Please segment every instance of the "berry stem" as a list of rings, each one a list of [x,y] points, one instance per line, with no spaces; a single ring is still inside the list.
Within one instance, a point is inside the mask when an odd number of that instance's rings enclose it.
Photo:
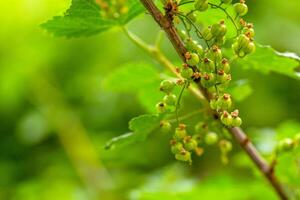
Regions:
[[[287,200],[288,196],[282,186],[279,182],[272,169],[263,157],[259,153],[241,128],[235,127],[233,128],[228,128],[228,129],[243,149],[248,155],[258,168],[271,184],[278,195],[282,200]],[[179,37],[174,26],[172,21],[170,21],[170,17],[166,17],[171,15],[168,12],[165,17],[156,6],[152,0],[140,0],[143,5],[154,19],[159,25],[166,33],[170,41],[173,45],[175,49],[184,62],[185,60],[184,56],[187,51]],[[207,90],[199,86],[201,96],[205,96],[206,100],[209,100],[211,95]]]
[[[176,101],[176,106],[175,110],[177,123],[179,126],[179,112],[180,104],[182,97],[184,91],[188,84],[189,84],[188,81],[185,81],[183,86],[180,91],[177,102]]]

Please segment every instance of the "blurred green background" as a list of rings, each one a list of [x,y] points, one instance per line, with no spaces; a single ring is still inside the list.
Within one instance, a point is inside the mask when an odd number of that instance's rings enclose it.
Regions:
[[[212,148],[192,166],[176,162],[169,151],[168,136],[154,133],[147,141],[122,148],[106,151],[103,147],[110,138],[128,132],[128,120],[147,111],[133,93],[119,93],[107,90],[102,87],[102,79],[113,70],[133,60],[147,62],[157,66],[145,53],[132,44],[120,30],[116,29],[94,37],[68,40],[53,37],[38,26],[54,15],[61,14],[71,4],[69,0],[13,0],[0,2],[0,177],[0,200],[26,200],[139,199],[217,199],[221,196],[225,199],[277,199],[270,186],[237,147],[228,167],[221,165],[216,151]],[[243,116],[245,128],[263,152],[268,150],[268,146],[276,130],[290,134],[299,129],[300,117],[300,81],[273,73],[266,75],[249,70],[234,69],[233,74],[238,79],[247,78],[253,90],[251,96],[238,104]],[[250,11],[247,18],[255,24],[256,32],[256,40],[263,44],[268,44],[280,51],[291,51],[300,54],[300,14],[298,1],[264,0],[248,0]],[[141,15],[130,24],[131,29],[147,41],[152,41],[158,29],[148,15]],[[286,157],[279,169],[284,181],[294,187],[292,178],[297,179],[293,173],[286,172],[294,169],[290,163],[290,159]],[[164,48],[172,60],[179,60],[166,40]],[[295,169],[300,180],[299,169]]]

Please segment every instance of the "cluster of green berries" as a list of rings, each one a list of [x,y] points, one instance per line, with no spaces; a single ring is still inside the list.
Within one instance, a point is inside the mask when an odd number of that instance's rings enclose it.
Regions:
[[[233,50],[235,54],[239,57],[244,57],[249,54],[253,53],[255,50],[255,45],[253,41],[253,38],[255,33],[253,27],[254,26],[250,23],[247,23],[243,21],[245,20],[241,20],[241,23],[243,27],[242,32],[237,38],[235,42],[232,45]]]
[[[197,154],[195,155],[200,156],[204,153],[203,144],[210,145],[214,145],[218,144],[221,154],[221,161],[225,164],[229,163],[228,162],[227,154],[232,150],[232,143],[227,139],[222,138],[215,132],[209,130],[207,123],[201,121],[195,125],[193,134],[188,134],[187,128],[185,124],[179,124],[174,130],[172,138],[170,142],[171,148],[171,152],[175,155],[175,159],[185,162],[192,163],[192,154]],[[162,132],[172,132],[172,127],[171,123],[166,120],[160,122],[160,127]]]
[[[296,134],[294,138],[285,138],[279,141],[276,147],[276,153],[278,154],[284,152],[292,151],[294,149],[298,147],[300,147],[300,133]]]
[[[173,110],[176,104],[177,98],[175,97],[177,96],[172,93],[176,85],[176,83],[170,80],[163,80],[160,85],[160,91],[164,92],[165,94],[162,101],[156,104],[156,109],[158,113],[165,113]]]

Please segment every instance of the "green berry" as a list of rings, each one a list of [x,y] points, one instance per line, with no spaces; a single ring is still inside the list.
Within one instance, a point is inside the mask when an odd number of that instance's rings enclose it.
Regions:
[[[177,142],[173,140],[171,142],[171,152],[175,154],[177,154],[181,152],[184,148],[183,149],[183,144],[181,142]]]
[[[174,138],[178,140],[180,140],[184,139],[187,135],[186,128],[184,124],[180,124],[175,130]]]
[[[171,93],[174,88],[176,84],[173,82],[169,80],[163,80],[160,85],[160,91],[164,92],[168,94]]]
[[[191,66],[194,66],[198,64],[200,60],[199,61],[199,57],[196,53],[192,53],[188,52],[185,54],[186,63]]]
[[[223,84],[221,83],[225,83],[227,80],[227,74],[222,70],[218,70],[216,78],[217,82]]]
[[[253,42],[249,42],[246,46],[243,47],[243,50],[245,54],[249,54],[254,52],[255,50],[255,44]]]
[[[207,10],[209,5],[208,6],[208,1],[206,0],[196,0],[194,5],[195,9],[199,11],[203,11]]]
[[[221,37],[225,35],[227,31],[226,25],[225,25],[224,21],[222,21],[219,23],[213,24],[211,28],[211,34],[215,37]]]
[[[186,162],[188,162],[186,161],[191,162],[191,154],[190,152],[183,149],[180,153],[175,154],[175,157],[177,160]]]
[[[248,11],[248,7],[247,6],[244,2],[243,0],[240,1],[242,2],[238,3],[237,3],[233,5],[234,9],[238,16],[242,16],[246,15]]]
[[[205,73],[201,79],[201,83],[203,87],[207,88],[212,87],[215,83],[215,75],[212,73]]]
[[[223,36],[215,38],[214,43],[215,44],[221,46],[225,44],[225,36]]]
[[[211,145],[216,144],[218,140],[218,135],[214,132],[210,132],[205,136],[205,140],[206,144]]]
[[[212,33],[211,32],[211,27],[206,27],[208,28],[204,28],[201,34],[202,34],[203,38],[204,39],[208,41],[212,39],[213,37]]]
[[[160,124],[160,130],[164,133],[169,133],[171,131],[172,127],[173,126],[169,123],[171,122],[165,121],[161,121]]]
[[[209,73],[214,71],[215,70],[215,66],[213,62],[209,59],[208,58],[204,58],[202,65],[202,70],[205,72]]]
[[[194,52],[196,48],[196,47],[198,44],[198,42],[194,40],[190,39],[192,38],[187,38],[185,42],[185,45],[188,51]]]
[[[197,148],[198,144],[196,140],[192,138],[190,139],[184,144],[184,148],[188,150],[188,151],[195,150]]]
[[[244,30],[244,33],[247,37],[252,38],[254,37],[255,33],[254,29],[252,28],[248,28]]]
[[[227,59],[225,58],[223,58],[221,62],[221,65],[219,65],[219,69],[225,71],[223,72],[228,73],[230,70],[230,66]]]
[[[232,143],[230,141],[226,140],[223,139],[223,141],[222,139],[219,143],[219,147],[222,153],[222,154],[226,154],[232,150]]]
[[[166,104],[170,106],[174,106],[176,103],[176,95],[172,94],[168,94],[164,96],[163,100],[165,103]]]
[[[233,120],[231,115],[226,111],[224,111],[221,116],[221,121],[223,124],[227,126],[231,126],[232,124],[232,120]]]
[[[215,63],[216,61],[216,63],[221,61],[222,59],[222,54],[221,50],[218,46],[214,45],[211,49],[208,54],[209,58],[213,60]]]
[[[193,75],[194,72],[193,71],[190,67],[183,67],[182,72],[181,70],[181,75],[183,78],[190,79]]]
[[[242,48],[248,45],[250,41],[250,40],[246,35],[242,34],[237,38],[238,48]]]
[[[242,122],[241,118],[239,117],[235,117],[237,118],[233,118],[232,123],[232,125],[233,127],[237,127],[241,126]]]
[[[166,104],[162,102],[160,102],[156,104],[156,109],[158,113],[164,113],[168,110],[166,108]]]
[[[218,110],[219,109],[226,110],[230,108],[232,104],[232,102],[231,98],[229,94],[224,94],[224,95],[219,97],[217,101]]]

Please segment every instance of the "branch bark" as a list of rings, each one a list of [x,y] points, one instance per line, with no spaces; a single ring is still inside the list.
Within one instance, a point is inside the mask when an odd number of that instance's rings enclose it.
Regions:
[[[242,129],[237,127],[228,128],[228,129],[235,139],[240,145],[261,172],[266,178],[272,186],[279,197],[283,200],[288,200],[288,196],[286,192],[278,180],[274,173],[274,170],[260,154]],[[169,17],[166,17],[156,6],[153,2],[153,0],[140,0],[141,2],[154,19],[158,24],[166,33],[173,46],[183,61],[185,62],[184,56],[187,51],[183,43],[177,33],[176,29],[173,24]],[[209,101],[209,94],[207,90],[199,85],[199,89],[203,94]]]

